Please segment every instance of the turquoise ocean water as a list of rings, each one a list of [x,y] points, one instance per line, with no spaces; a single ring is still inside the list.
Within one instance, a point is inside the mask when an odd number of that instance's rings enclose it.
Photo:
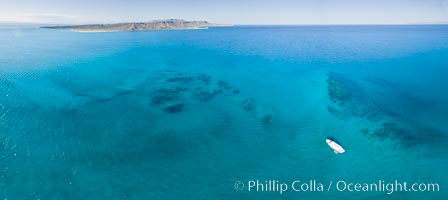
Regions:
[[[63,30],[1,28],[0,36],[0,197],[7,199],[343,199],[447,199],[448,173],[448,26],[423,25],[419,26],[240,26],[202,30],[122,32],[104,33],[80,33]],[[333,189],[322,192],[275,192],[247,191],[249,180],[288,182],[316,180],[327,186],[330,181],[344,180],[348,182],[373,183],[379,180],[436,183],[440,185],[440,192],[396,192],[390,195],[385,192],[340,192]],[[348,152],[338,155],[334,154],[324,141],[328,137],[335,138]],[[246,184],[241,192],[234,188],[236,180]]]

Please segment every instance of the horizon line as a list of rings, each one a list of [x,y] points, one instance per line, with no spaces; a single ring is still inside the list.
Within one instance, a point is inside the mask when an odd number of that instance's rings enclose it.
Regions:
[[[448,25],[448,22],[419,22],[417,23],[308,23],[300,23],[296,24],[290,23],[276,23],[278,24],[268,23],[265,24],[257,23],[252,24],[248,23],[236,24],[228,23],[224,23],[229,25],[238,26],[366,26],[373,25],[371,26],[386,25]],[[105,24],[128,23],[139,23],[150,22],[148,21],[144,21],[122,22],[117,22],[95,23],[65,23],[43,22],[25,22],[5,21],[0,21],[0,25],[38,25],[88,25]],[[220,22],[216,24],[221,24]],[[185,20],[188,21],[190,20]]]

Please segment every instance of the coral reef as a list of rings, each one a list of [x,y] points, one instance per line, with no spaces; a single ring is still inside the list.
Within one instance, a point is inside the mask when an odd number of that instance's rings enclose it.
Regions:
[[[433,145],[446,145],[446,140],[438,138],[446,138],[446,134],[441,133],[439,130],[424,126],[417,121],[411,120],[406,116],[402,116],[395,106],[388,105],[399,101],[400,105],[406,104],[407,107],[417,108],[434,103],[428,100],[424,100],[413,97],[411,94],[400,91],[398,87],[395,83],[380,79],[365,78],[360,81],[357,79],[352,80],[335,73],[328,73],[326,81],[328,85],[327,89],[331,103],[327,106],[327,110],[330,114],[343,119],[353,117],[364,120],[378,128],[369,129],[365,128],[359,131],[363,135],[383,141],[391,141],[398,144],[393,148],[403,147],[407,148],[426,143],[430,143]],[[383,91],[389,91],[394,94],[393,99],[386,101],[378,100],[375,89]],[[364,87],[363,83],[369,85]],[[370,88],[373,84],[374,89]]]
[[[348,87],[342,82],[344,81],[339,80],[336,75],[332,74],[329,74],[327,79],[328,87],[328,94],[330,98],[330,100],[336,103],[344,104],[351,100],[352,96],[350,91]]]
[[[275,112],[258,103],[255,98],[240,96],[241,91],[228,82],[224,80],[217,79],[205,73],[189,74],[171,70],[160,71],[160,74],[155,74],[154,78],[149,79],[143,87],[149,88],[146,94],[149,94],[151,106],[159,107],[163,112],[171,114],[179,113],[183,112],[188,105],[192,103],[202,104],[211,101],[219,96],[236,97],[235,102],[241,102],[240,106],[244,112],[245,110],[250,116],[259,121],[262,126],[267,127],[275,120]],[[149,83],[153,87],[147,87]]]
[[[154,105],[159,105],[178,100],[182,98],[182,94],[183,92],[188,90],[187,88],[177,87],[173,88],[164,88],[156,90],[152,95],[151,99],[151,103]]]
[[[168,113],[174,113],[181,112],[184,106],[190,102],[194,102],[203,103],[211,100],[220,94],[227,95],[235,95],[240,93],[240,90],[234,87],[224,80],[214,80],[212,76],[204,73],[194,74],[186,74],[171,70],[166,70],[161,72],[155,78],[155,80],[151,79],[147,81],[147,82],[157,86],[161,84],[162,88],[154,88],[149,91],[151,100],[151,105],[156,106],[166,106],[161,109]],[[166,105],[172,105],[167,107]]]
[[[392,122],[386,122],[382,123],[381,127],[377,129],[370,133],[366,128],[366,131],[363,130],[363,133],[372,137],[375,137],[380,139],[381,140],[389,139],[390,140],[395,140],[399,141],[401,145],[407,147],[411,147],[416,145],[418,139],[414,136],[413,136],[411,131],[406,129],[402,127],[396,123]]]

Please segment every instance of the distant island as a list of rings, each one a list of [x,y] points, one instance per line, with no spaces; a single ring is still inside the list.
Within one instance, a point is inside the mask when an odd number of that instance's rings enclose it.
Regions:
[[[206,21],[188,21],[180,19],[169,19],[165,20],[157,20],[146,22],[117,23],[115,24],[98,24],[80,25],[58,26],[44,26],[40,28],[63,29],[69,29],[74,31],[85,32],[103,32],[126,31],[131,31],[154,30],[165,30],[188,29],[201,29],[210,27],[227,26],[233,26],[228,24],[220,24],[210,23]]]

